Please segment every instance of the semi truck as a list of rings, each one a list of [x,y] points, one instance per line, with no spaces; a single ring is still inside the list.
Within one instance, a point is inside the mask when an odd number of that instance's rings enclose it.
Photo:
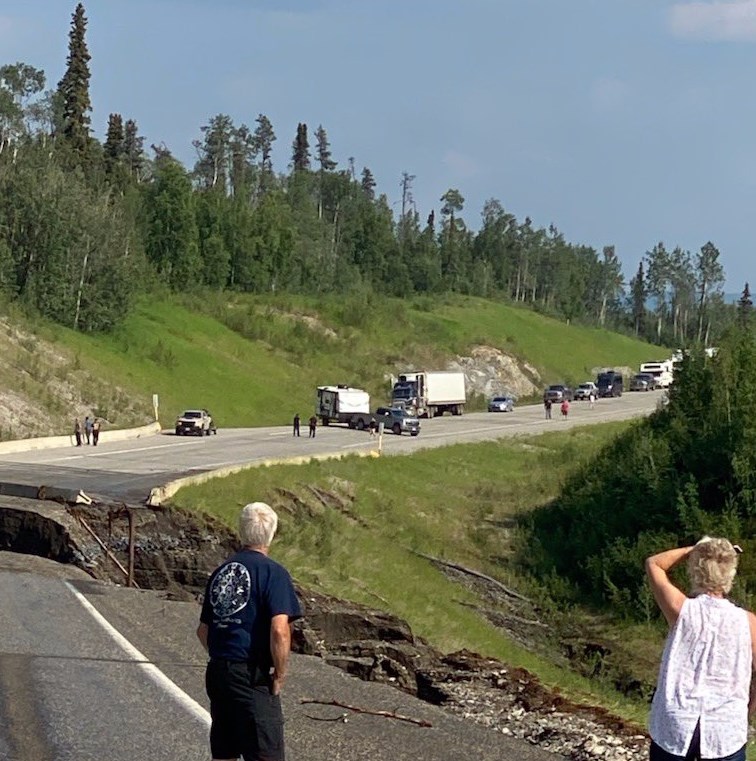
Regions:
[[[320,420],[322,425],[326,426],[333,422],[351,424],[356,415],[370,414],[370,397],[367,391],[345,385],[337,385],[335,386],[321,386],[317,388],[317,394],[315,414]]]
[[[442,415],[447,411],[454,415],[463,415],[466,400],[465,377],[463,372],[447,371],[412,371],[399,374],[392,391],[392,406],[404,408],[414,416],[431,418]]]

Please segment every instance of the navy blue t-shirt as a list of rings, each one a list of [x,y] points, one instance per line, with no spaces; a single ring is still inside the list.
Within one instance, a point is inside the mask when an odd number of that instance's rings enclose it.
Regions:
[[[215,570],[207,584],[200,620],[209,626],[208,646],[210,658],[253,662],[266,672],[272,665],[270,646],[270,628],[272,616],[287,614],[290,621],[302,617],[301,609],[289,574],[284,567],[260,552],[246,549],[235,554]]]

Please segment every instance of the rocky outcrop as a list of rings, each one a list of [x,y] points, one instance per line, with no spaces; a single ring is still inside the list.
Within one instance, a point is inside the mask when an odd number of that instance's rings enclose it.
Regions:
[[[447,369],[461,371],[465,374],[468,393],[489,397],[500,394],[510,394],[517,398],[531,396],[541,391],[541,378],[536,368],[494,347],[481,345],[471,348],[469,356],[459,356],[448,364]]]

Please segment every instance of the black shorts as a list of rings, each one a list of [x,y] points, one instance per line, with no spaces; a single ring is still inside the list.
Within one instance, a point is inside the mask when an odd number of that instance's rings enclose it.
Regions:
[[[206,674],[206,690],[210,700],[212,721],[210,733],[211,752],[214,759],[236,759],[240,756],[246,761],[284,761],[283,715],[279,696],[271,695],[272,678],[247,663],[212,659],[208,664]]]

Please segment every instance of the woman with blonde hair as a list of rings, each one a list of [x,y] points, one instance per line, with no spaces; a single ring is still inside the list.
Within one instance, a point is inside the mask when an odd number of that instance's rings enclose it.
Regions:
[[[685,759],[705,759],[715,761],[746,761],[745,748],[748,737],[748,719],[754,702],[751,696],[751,682],[756,650],[756,616],[730,602],[726,597],[732,586],[741,550],[723,538],[704,537],[696,545],[667,550],[646,559],[646,570],[654,597],[670,628],[663,652],[657,686],[652,703],[649,725],[651,740],[650,761],[679,761]],[[692,594],[688,596],[671,582],[667,573],[682,560],[686,560]]]

